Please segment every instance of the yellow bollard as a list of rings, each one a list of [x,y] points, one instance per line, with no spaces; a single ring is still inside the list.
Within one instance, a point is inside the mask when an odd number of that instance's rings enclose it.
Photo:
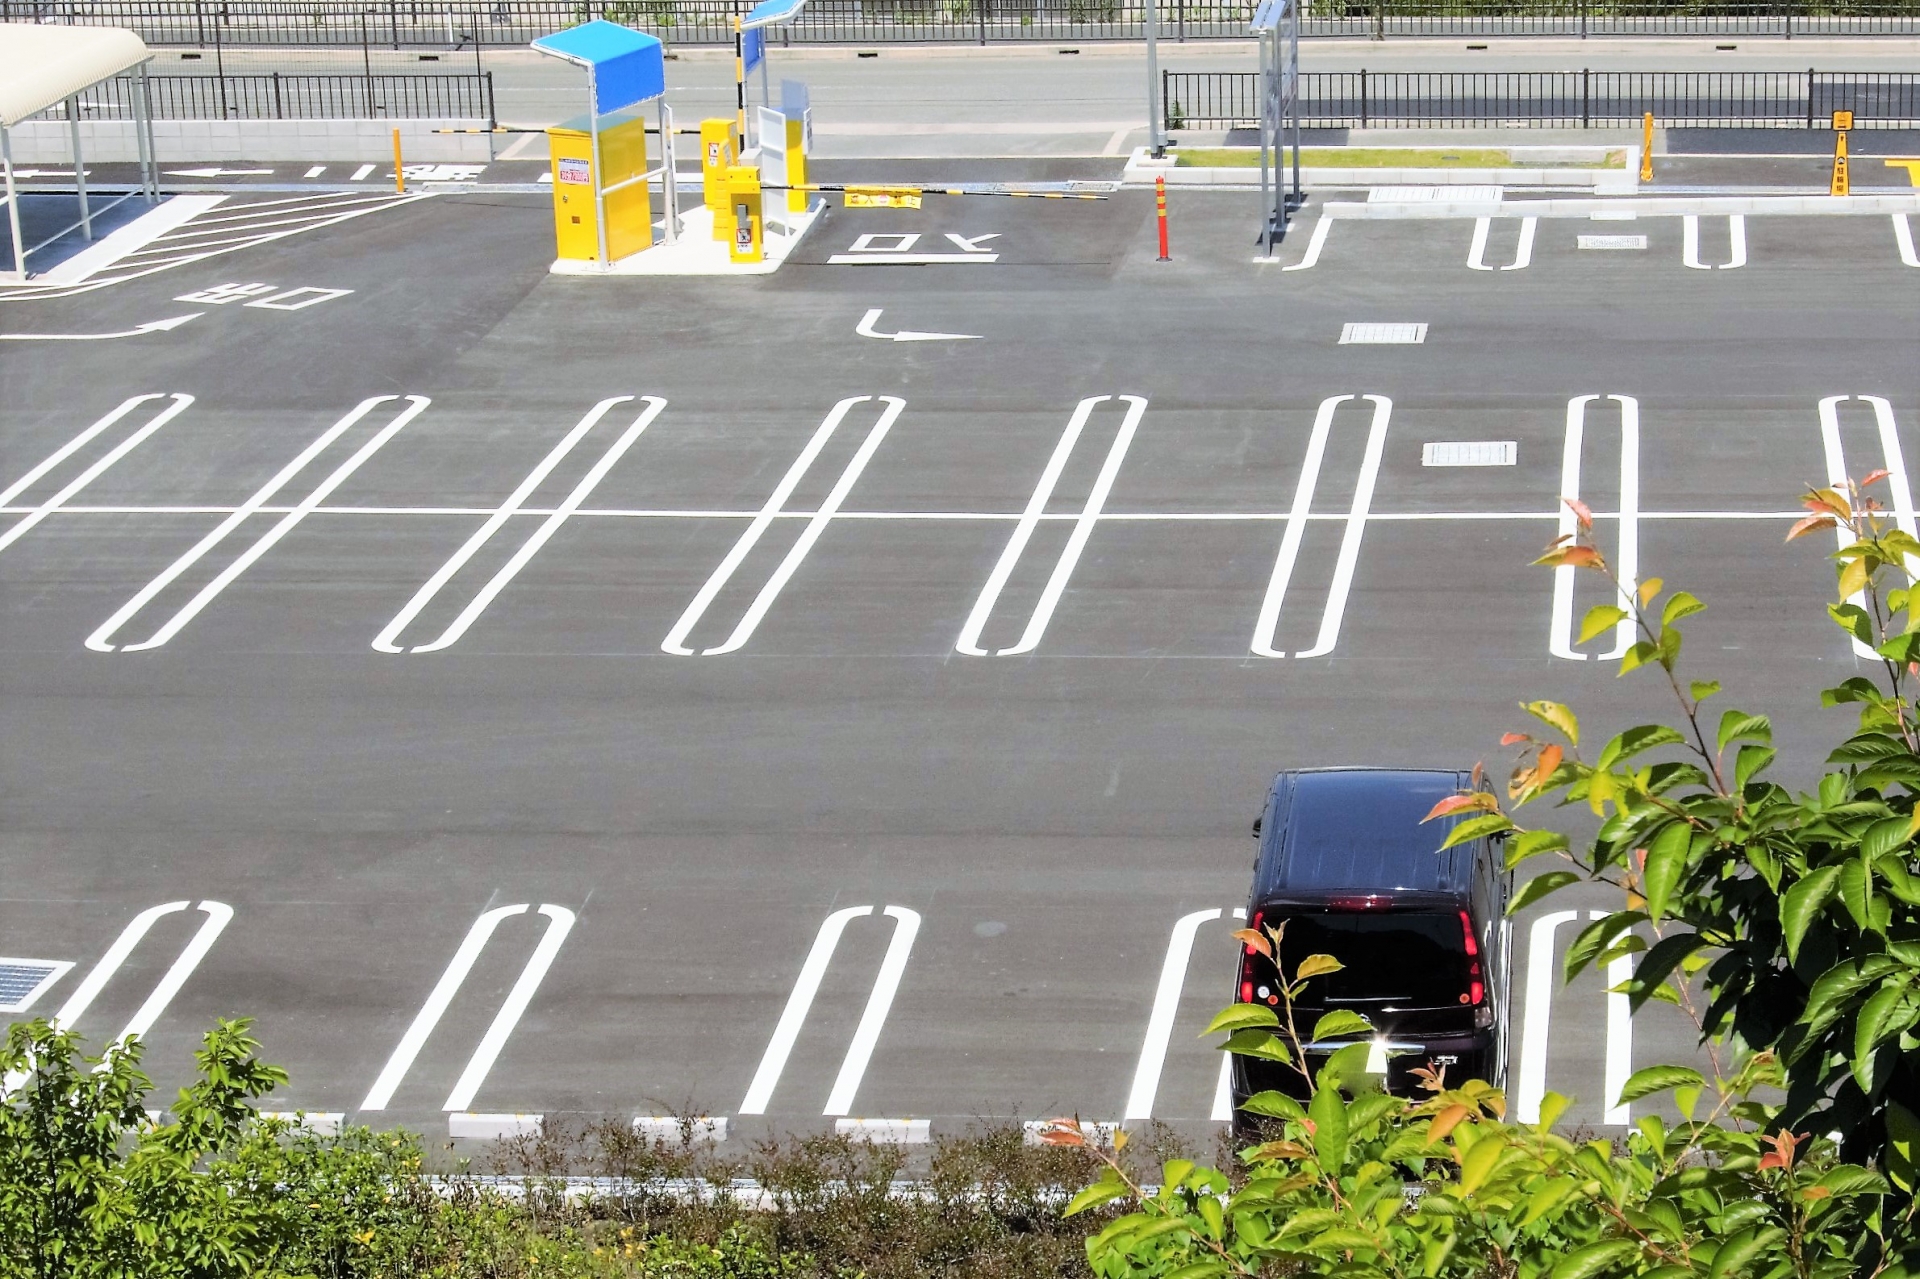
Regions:
[[[395,185],[396,193],[401,194],[405,192],[400,130],[396,127],[392,131],[392,136],[395,170]]]
[[[727,197],[730,227],[730,261],[737,263],[757,263],[764,260],[762,191],[757,167],[736,165],[728,170]]]
[[[1653,176],[1654,118],[1652,112],[1646,112],[1643,118],[1643,141],[1639,181],[1644,182],[1652,181]]]
[[[1846,196],[1850,194],[1850,177],[1848,167],[1848,132],[1853,124],[1853,114],[1851,110],[1833,112],[1832,124],[1836,134],[1836,147],[1829,192],[1831,196]]]

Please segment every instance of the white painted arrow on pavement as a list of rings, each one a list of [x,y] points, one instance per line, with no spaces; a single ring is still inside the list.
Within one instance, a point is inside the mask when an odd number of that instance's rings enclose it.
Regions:
[[[883,308],[870,309],[856,328],[857,335],[878,339],[900,342],[946,340],[978,340],[981,335],[929,332],[901,331],[891,334],[879,333],[872,326],[883,313]]]
[[[35,341],[93,341],[136,336],[147,333],[175,329],[198,317],[201,313],[193,313],[163,320],[151,322],[123,331],[83,334],[0,333],[0,340]]]
[[[186,170],[166,171],[167,176],[179,176],[205,178],[211,178],[225,176],[270,175],[275,171],[271,168],[259,169],[224,169],[216,167],[206,167]]]

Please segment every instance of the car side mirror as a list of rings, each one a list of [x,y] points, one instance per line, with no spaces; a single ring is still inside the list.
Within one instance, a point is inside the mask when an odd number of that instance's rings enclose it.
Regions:
[[[1264,813],[1254,819],[1251,829],[1251,835],[1256,839],[1260,837],[1263,827]]]

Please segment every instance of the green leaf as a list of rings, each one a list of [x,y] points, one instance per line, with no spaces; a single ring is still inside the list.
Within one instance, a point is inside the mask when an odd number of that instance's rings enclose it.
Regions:
[[[1302,960],[1296,971],[1294,981],[1300,981],[1313,977],[1342,971],[1345,967],[1334,957],[1327,954],[1312,954]]]
[[[1573,711],[1563,704],[1546,700],[1541,700],[1521,704],[1522,708],[1566,737],[1570,744],[1577,746],[1579,738],[1578,720]]]
[[[1743,739],[1754,740],[1764,744],[1771,744],[1771,732],[1770,721],[1767,716],[1749,714],[1729,708],[1722,716],[1717,735],[1717,750],[1723,753],[1732,742]]]
[[[1706,680],[1704,681],[1691,681],[1689,688],[1691,697],[1696,702],[1701,702],[1721,692],[1723,688],[1718,681]]]
[[[1743,791],[1753,778],[1770,765],[1778,753],[1771,747],[1749,744],[1741,747],[1737,757],[1735,769],[1735,789]]]
[[[1215,1016],[1198,1037],[1204,1037],[1225,1030],[1238,1030],[1251,1027],[1278,1027],[1279,1021],[1276,1011],[1262,1004],[1238,1003],[1228,1007]]]
[[[1676,730],[1666,725],[1644,725],[1631,728],[1614,737],[1603,750],[1595,766],[1603,770],[1654,747],[1683,742],[1685,738]]]
[[[1570,846],[1567,837],[1559,832],[1542,830],[1529,830],[1519,834],[1508,841],[1505,852],[1505,869],[1512,870],[1530,858],[1551,852],[1565,850]]]
[[[1884,1156],[1887,1171],[1895,1186],[1910,1193],[1920,1186],[1920,1117],[1899,1102],[1889,1099],[1886,1111],[1888,1143]]]
[[[1187,1264],[1169,1273],[1164,1279],[1209,1279],[1213,1276],[1229,1274],[1227,1266],[1215,1257]],[[1202,1201],[1203,1215],[1205,1206],[1212,1205],[1217,1213],[1218,1204],[1209,1199]],[[1219,1232],[1216,1228],[1214,1235],[1218,1237]]]
[[[1265,1029],[1250,1027],[1236,1032],[1221,1046],[1222,1050],[1236,1055],[1269,1060],[1284,1064],[1291,1064],[1292,1058],[1288,1047],[1279,1036]]]
[[[1811,923],[1834,893],[1840,869],[1836,864],[1817,868],[1787,890],[1780,900],[1780,919],[1785,947],[1790,962],[1797,962],[1798,950]]]
[[[1282,1238],[1290,1235],[1322,1231],[1339,1225],[1342,1219],[1340,1213],[1333,1209],[1321,1207],[1309,1207],[1292,1213],[1282,1226],[1279,1233]]]
[[[1761,1252],[1785,1238],[1785,1231],[1777,1227],[1751,1227],[1734,1235],[1723,1243],[1715,1254],[1709,1275],[1714,1279],[1731,1279],[1748,1273],[1749,1265]]]
[[[1625,1105],[1663,1091],[1684,1086],[1704,1088],[1706,1081],[1699,1071],[1687,1067],[1669,1064],[1648,1067],[1633,1073],[1623,1086],[1616,1104]]]
[[[1850,603],[1829,604],[1827,610],[1832,620],[1852,637],[1868,647],[1872,647],[1875,642],[1875,637],[1872,619],[1865,609]]]
[[[1637,964],[1633,975],[1625,985],[1630,998],[1630,1006],[1635,1012],[1650,998],[1654,998],[1672,972],[1693,952],[1709,944],[1707,938],[1696,932],[1670,934],[1655,944]]]
[[[1637,1255],[1640,1246],[1632,1240],[1612,1239],[1585,1245],[1574,1250],[1557,1263],[1549,1273],[1549,1279],[1590,1279]]]
[[[1312,1040],[1322,1042],[1330,1039],[1370,1033],[1374,1028],[1367,1017],[1349,1010],[1337,1010],[1321,1016],[1315,1024],[1312,1034]]]
[[[1858,928],[1864,931],[1871,929],[1871,877],[1867,863],[1860,857],[1851,857],[1841,864],[1837,887],[1839,898]]]
[[[1686,869],[1693,833],[1691,823],[1679,820],[1664,827],[1654,838],[1648,850],[1644,871],[1644,890],[1649,916],[1656,922],[1663,916],[1669,896]]]
[[[1123,1181],[1103,1179],[1083,1189],[1076,1194],[1063,1212],[1063,1216],[1070,1217],[1079,1213],[1129,1194],[1129,1188]]]
[[[1338,1176],[1345,1168],[1349,1136],[1346,1106],[1337,1088],[1320,1086],[1306,1109],[1315,1126],[1312,1141],[1319,1163],[1329,1175]]]
[[[1252,1115],[1293,1120],[1304,1124],[1309,1116],[1296,1099],[1276,1090],[1268,1090],[1252,1095],[1237,1108]]]
[[[1876,1092],[1877,1082],[1873,1073],[1875,1050],[1882,1044],[1920,1020],[1920,1001],[1909,984],[1902,982],[1885,984],[1864,1002],[1856,1019],[1852,1072],[1862,1091],[1871,1096]]]
[[[1653,644],[1643,641],[1635,644],[1621,657],[1617,674],[1622,676],[1659,657],[1661,650]]]
[[[1582,876],[1572,871],[1555,870],[1546,872],[1528,881],[1516,892],[1507,909],[1508,915],[1515,915],[1527,906],[1570,884],[1580,881]]]
[[[1807,1005],[1798,1022],[1805,1026],[1809,1037],[1816,1035],[1841,1016],[1853,996],[1901,965],[1889,955],[1879,954],[1842,961],[1823,973],[1813,984],[1807,998]]]
[[[1585,644],[1614,627],[1629,616],[1626,611],[1614,605],[1600,604],[1592,607],[1585,614],[1577,642]]]
[[[1461,1158],[1460,1189],[1463,1195],[1470,1196],[1484,1185],[1508,1147],[1504,1141],[1494,1135],[1484,1135]]]
[[[1569,947],[1563,964],[1563,982],[1571,982],[1594,961],[1595,957],[1621,934],[1648,917],[1642,912],[1636,911],[1611,912],[1583,928]]]
[[[1449,830],[1443,843],[1437,851],[1444,851],[1458,845],[1490,836],[1499,832],[1513,829],[1513,822],[1503,814],[1488,814],[1457,823]]]
[[[1529,1225],[1543,1216],[1553,1211],[1577,1188],[1579,1183],[1571,1177],[1556,1177],[1547,1181],[1536,1190],[1528,1200],[1520,1221],[1522,1227]]]
[[[1661,625],[1663,630],[1686,617],[1705,610],[1706,606],[1696,597],[1687,591],[1676,591],[1669,598],[1663,610]]]
[[[1860,1195],[1880,1195],[1888,1193],[1888,1183],[1877,1173],[1871,1169],[1852,1165],[1842,1165],[1827,1172],[1815,1184],[1828,1190],[1832,1198],[1841,1198]]]
[[[1547,1091],[1541,1099],[1537,1129],[1542,1132],[1550,1131],[1573,1102],[1571,1098],[1553,1091]]]
[[[1870,859],[1875,860],[1908,844],[1911,838],[1909,830],[1911,824],[1910,815],[1899,815],[1875,823],[1868,828],[1861,841],[1862,852]]]

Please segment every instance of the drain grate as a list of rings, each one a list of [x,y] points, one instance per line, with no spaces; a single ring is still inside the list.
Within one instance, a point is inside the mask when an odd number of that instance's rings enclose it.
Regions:
[[[36,1000],[73,966],[73,962],[15,958],[0,958],[0,1013],[18,1013],[27,1011]]]
[[[1517,441],[1441,441],[1427,442],[1423,445],[1422,464],[1428,467],[1478,467],[1515,465],[1517,458]]]
[[[1344,325],[1339,341],[1341,345],[1358,344],[1423,344],[1429,327],[1426,323],[1350,323]]]
[[[1577,245],[1580,250],[1620,251],[1645,251],[1648,246],[1648,237],[1644,235],[1578,235]]]

